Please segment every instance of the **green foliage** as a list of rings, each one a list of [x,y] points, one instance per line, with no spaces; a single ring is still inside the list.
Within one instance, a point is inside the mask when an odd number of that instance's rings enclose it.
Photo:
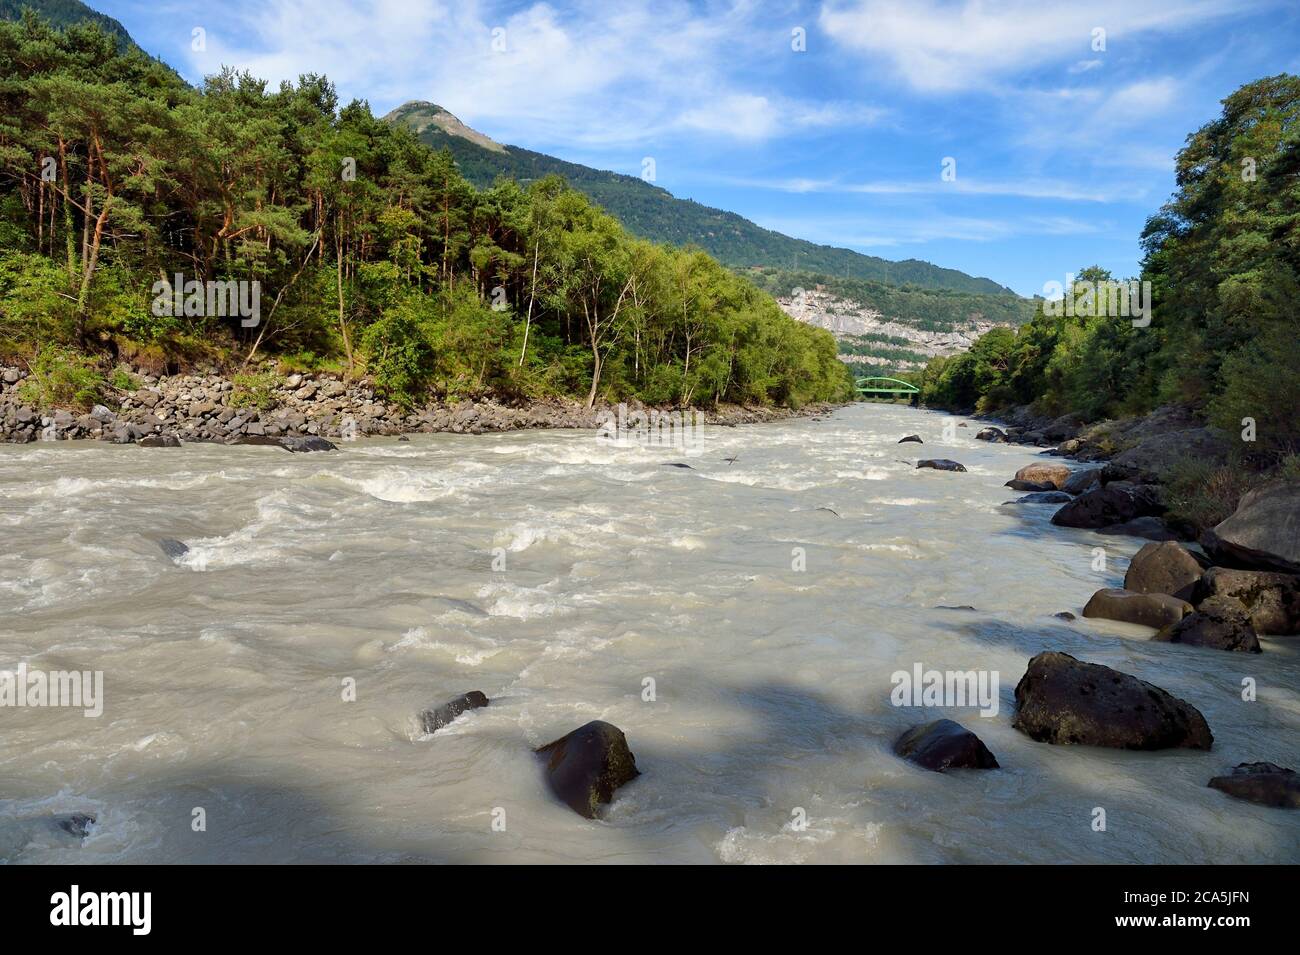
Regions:
[[[261,410],[268,410],[276,405],[274,390],[277,378],[271,372],[237,373],[232,380],[233,388],[229,402],[230,406],[238,408],[255,408]]]
[[[49,346],[40,350],[30,364],[28,377],[23,380],[18,392],[20,400],[41,409],[67,408],[86,411],[101,399],[105,383],[103,377],[90,358],[56,346]]]
[[[1217,465],[1193,459],[1186,459],[1177,463],[1165,477],[1166,502],[1171,520],[1185,523],[1198,534],[1224,520],[1234,512],[1240,499],[1259,479],[1250,471],[1236,465]]]

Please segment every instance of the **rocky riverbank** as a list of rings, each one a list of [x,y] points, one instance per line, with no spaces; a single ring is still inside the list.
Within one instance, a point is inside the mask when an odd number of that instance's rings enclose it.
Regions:
[[[123,443],[167,444],[191,441],[224,443],[281,438],[337,438],[443,432],[477,434],[528,429],[595,429],[616,409],[603,405],[588,410],[579,402],[561,399],[539,401],[479,399],[408,409],[380,398],[368,378],[348,383],[334,376],[294,374],[260,382],[253,388],[221,375],[141,376],[132,388],[115,390],[87,411],[42,408],[24,397],[23,385],[28,373],[19,367],[0,367],[0,442],[23,443],[39,440],[95,439]],[[826,413],[833,406],[817,404],[794,411],[785,408],[725,406],[698,412],[705,424],[730,426]],[[628,412],[648,410],[638,402],[630,401]]]

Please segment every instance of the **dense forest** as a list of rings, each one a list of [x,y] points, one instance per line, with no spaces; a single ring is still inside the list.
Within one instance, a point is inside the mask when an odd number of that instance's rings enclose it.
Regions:
[[[410,102],[385,117],[416,129],[421,140],[434,147],[451,149],[464,175],[473,183],[484,188],[503,176],[526,182],[557,174],[620,220],[632,233],[651,240],[679,245],[696,244],[725,264],[740,269],[761,265],[780,267],[893,285],[954,291],[1004,299],[1003,307],[1014,310],[1020,301],[1011,291],[991,280],[914,259],[892,261],[846,249],[813,243],[764,228],[736,214],[673,196],[670,192],[639,177],[595,169],[515,146],[488,148],[465,137],[448,133],[432,121],[444,110],[432,103]],[[907,290],[896,294],[906,299]]]
[[[194,90],[163,65],[91,24],[58,31],[29,15],[0,29],[0,355],[67,378],[64,396],[84,396],[120,362],[164,372],[201,365],[243,369],[273,358],[279,367],[371,375],[379,392],[401,403],[488,393],[528,397],[570,395],[587,401],[633,397],[661,404],[770,403],[790,406],[848,397],[852,383],[830,334],[787,318],[769,296],[698,249],[679,249],[638,238],[555,175],[525,184],[503,179],[479,190],[465,180],[449,152],[429,149],[407,128],[377,119],[363,101],[341,106],[328,79],[312,74],[274,89],[250,75],[225,71]],[[187,281],[259,283],[261,306],[257,320],[157,307],[155,286],[179,274]]]
[[[1235,435],[1248,417],[1257,423],[1259,449],[1276,456],[1300,452],[1300,243],[1300,78],[1285,74],[1249,83],[1224,100],[1222,115],[1191,135],[1176,161],[1176,193],[1145,225],[1141,279],[1150,282],[1155,307],[1148,326],[1114,315],[1060,314],[1040,301],[1032,320],[1018,330],[995,328],[959,357],[936,358],[912,378],[923,388],[923,400],[934,407],[995,409],[1028,402],[1049,415],[1075,411],[1089,420],[1148,411],[1162,404],[1179,403],[1199,410],[1211,424]],[[1082,269],[1070,294],[1082,301],[1091,283],[1111,278],[1103,269]]]

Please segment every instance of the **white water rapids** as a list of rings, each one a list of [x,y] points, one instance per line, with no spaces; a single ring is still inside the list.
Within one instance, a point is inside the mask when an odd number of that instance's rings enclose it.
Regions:
[[[1150,642],[1146,628],[1051,615],[1079,609],[1096,588],[1118,585],[1141,540],[1050,527],[1051,505],[1000,506],[1020,495],[1001,486],[1035,451],[973,441],[977,423],[944,440],[941,415],[888,405],[854,405],[827,418],[706,430],[696,453],[613,446],[587,431],[356,441],[329,455],[195,444],[171,451],[83,442],[0,448],[0,669],[103,671],[103,716],[68,708],[0,708],[0,859],[11,862],[997,862],[1292,863],[1300,861],[1297,813],[1235,801],[1205,783],[1241,761],[1267,760],[1300,769],[1300,638],[1264,638],[1262,656]],[[1038,744],[1011,728],[1014,689],[1032,655],[1053,648],[1145,678],[1200,708],[1216,736],[1213,751],[1132,752]],[[620,790],[600,821],[583,820],[549,792],[534,748],[596,718],[622,727],[643,775]],[[907,726],[948,715],[980,734],[1002,769],[930,773],[892,755],[891,743]],[[891,673],[925,669],[996,671],[1000,711],[893,707]],[[493,701],[430,737],[420,734],[417,713],[474,688]],[[97,817],[84,841],[49,824],[51,816],[78,811]],[[913,469],[917,456],[958,459],[968,474]],[[190,552],[173,561],[158,546],[163,536],[187,542]],[[1242,701],[1244,677],[1256,680],[1258,700]],[[1106,832],[1093,831],[1094,808],[1106,809]],[[1105,572],[1092,569],[1097,546],[1108,554]],[[926,444],[896,444],[912,432]]]

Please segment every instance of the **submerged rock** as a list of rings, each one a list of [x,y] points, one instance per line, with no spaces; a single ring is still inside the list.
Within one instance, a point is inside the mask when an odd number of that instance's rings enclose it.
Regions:
[[[1300,480],[1268,484],[1247,492],[1242,498],[1233,514],[1204,535],[1201,542],[1216,562],[1252,569],[1300,574]]]
[[[1200,595],[1203,570],[1196,558],[1183,546],[1175,542],[1153,543],[1143,546],[1130,562],[1124,581],[1124,589],[1145,594],[1166,594],[1194,603]]]
[[[1212,778],[1207,785],[1231,796],[1261,805],[1282,808],[1300,808],[1300,776],[1292,770],[1268,762],[1240,763],[1230,774]]]
[[[675,462],[665,462],[662,466],[679,468],[684,469],[695,469],[690,465],[685,463]]]
[[[595,818],[600,805],[609,803],[615,790],[640,775],[624,734],[619,728],[607,722],[597,720],[588,723],[560,738],[537,749],[537,753],[546,757],[546,776],[552,791],[576,812],[587,818]]]
[[[488,706],[490,701],[481,691],[474,690],[461,695],[439,706],[422,711],[420,718],[425,734],[431,734],[448,725],[463,713],[471,709]]]
[[[1008,441],[1008,436],[1003,430],[996,427],[989,426],[982,429],[976,433],[975,439],[997,443],[1004,443]]]
[[[188,545],[181,541],[170,538],[162,538],[157,542],[165,555],[174,560],[184,556],[189,550]]]
[[[286,436],[276,440],[279,445],[292,452],[303,453],[331,451],[338,451],[337,445],[327,439],[315,436]]]
[[[1029,481],[1018,479],[1012,479],[1003,485],[1013,490],[1031,492],[1044,492],[1056,490],[1055,485],[1049,481]],[[1071,498],[1067,495],[1062,499],[1067,501]]]
[[[996,759],[977,735],[949,719],[940,719],[908,729],[894,744],[895,754],[929,770],[940,771],[951,768],[991,769],[1000,767]]]
[[[1103,486],[1094,488],[1082,494],[1063,506],[1052,518],[1052,523],[1061,526],[1084,528],[1099,528],[1132,520],[1139,517],[1159,515],[1164,509],[1157,489],[1150,485],[1138,485],[1125,482],[1113,482]]]
[[[90,828],[96,824],[96,815],[89,813],[81,813],[77,812],[53,817],[54,825],[62,831],[81,839],[85,838],[89,833]]]
[[[1015,690],[1017,710],[1012,726],[1037,741],[1059,744],[1075,744],[1138,750],[1170,748],[1210,749],[1214,738],[1203,716],[1195,707],[1140,679],[1105,666],[1080,661],[1067,654],[1050,651],[1034,656]]]
[[[1067,621],[1072,621],[1076,619],[1076,615],[1068,611],[1060,611],[1052,615],[1055,617]]]
[[[1279,635],[1300,633],[1300,575],[1230,569],[1221,567],[1213,567],[1206,572],[1203,579],[1204,585],[1211,595],[1237,598],[1242,602],[1250,614],[1253,626],[1258,633]]]
[[[1023,504],[1058,504],[1070,500],[1070,496],[1063,491],[1040,491],[1042,492],[1031,493],[1012,501],[1003,502],[1004,505]]]
[[[1158,629],[1176,623],[1192,612],[1194,608],[1186,601],[1164,594],[1143,594],[1116,588],[1106,588],[1096,592],[1089,600],[1083,611],[1083,616],[1137,624]]]
[[[1216,596],[1205,599],[1195,611],[1177,622],[1165,627],[1151,638],[1155,641],[1177,643],[1232,651],[1261,652],[1261,648],[1248,611],[1241,601],[1231,597]]]
[[[901,438],[898,443],[906,443],[910,442],[917,443],[924,443],[922,439],[917,435],[913,434]]]
[[[917,469],[928,468],[947,471],[964,472],[967,470],[964,466],[957,462],[947,459],[928,459],[919,461],[916,465]]]

